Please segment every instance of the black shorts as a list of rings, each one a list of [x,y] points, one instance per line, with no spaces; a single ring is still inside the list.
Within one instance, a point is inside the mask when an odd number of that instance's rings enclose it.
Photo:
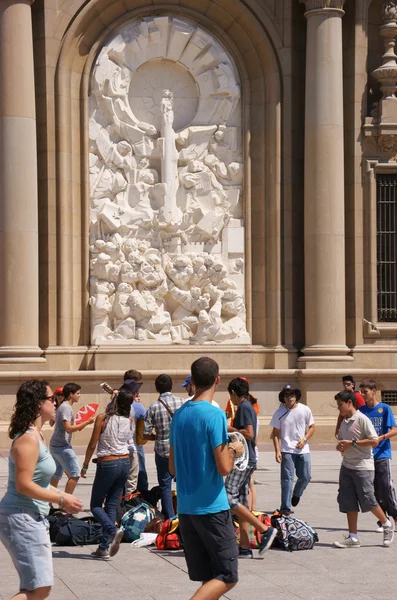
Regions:
[[[194,581],[206,581],[217,579],[227,584],[236,583],[238,579],[238,548],[230,511],[226,510],[217,513],[201,515],[193,515],[179,514],[179,524],[184,547],[187,566],[190,579]]]

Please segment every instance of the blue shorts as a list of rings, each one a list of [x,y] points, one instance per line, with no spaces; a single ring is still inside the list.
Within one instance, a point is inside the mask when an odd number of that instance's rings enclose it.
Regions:
[[[67,445],[67,446],[58,447],[50,445],[50,452],[54,459],[56,464],[56,471],[53,477],[58,480],[61,479],[64,471],[68,474],[68,476],[73,478],[80,477],[80,468],[78,460],[76,455],[74,451],[71,446]]]
[[[41,587],[51,587],[54,582],[51,544],[49,534],[49,527],[47,519],[37,513],[28,512],[23,508],[8,508],[0,506],[0,539],[9,553],[20,577],[20,590],[31,591]]]

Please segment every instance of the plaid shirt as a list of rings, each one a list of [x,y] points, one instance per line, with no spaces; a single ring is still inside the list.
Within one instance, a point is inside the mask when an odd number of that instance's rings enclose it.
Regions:
[[[165,457],[169,457],[169,442],[171,417],[166,408],[157,400],[148,408],[145,420],[144,434],[148,435],[152,434],[153,428],[156,430],[156,437],[154,450],[159,455]],[[168,405],[172,413],[173,413],[181,407],[185,400],[174,395],[170,392],[160,394],[160,399]]]

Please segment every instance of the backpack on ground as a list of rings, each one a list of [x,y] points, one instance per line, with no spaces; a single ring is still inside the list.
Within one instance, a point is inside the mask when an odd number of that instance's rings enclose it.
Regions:
[[[132,542],[140,538],[140,534],[143,533],[148,523],[156,517],[156,510],[146,502],[140,500],[140,502],[127,511],[122,518],[120,524],[120,528],[124,530],[123,542]]]
[[[140,492],[135,492],[121,497],[118,503],[116,510],[116,523],[120,526],[123,516],[129,511],[133,508],[142,504],[143,502],[151,507],[155,512],[155,516],[159,518],[162,521],[164,521],[164,517],[162,513],[156,508],[157,500],[155,505],[148,498],[151,497],[155,500],[155,492],[150,496],[150,492],[148,492],[148,495]],[[154,490],[156,488],[151,488]]]
[[[302,520],[289,516],[282,516],[278,511],[272,515],[271,520],[272,526],[277,529],[277,536],[275,540],[280,547],[289,551],[312,549],[315,543],[319,541],[318,535],[315,530]]]
[[[102,526],[92,517],[86,517],[79,519],[71,515],[67,515],[63,513],[56,512],[49,516],[48,519],[50,526],[50,537],[51,541],[61,546],[95,545],[99,542],[103,534]]]
[[[162,550],[177,550],[183,548],[179,527],[179,519],[176,515],[172,519],[168,519],[163,522],[161,530],[157,537],[155,542],[157,549]]]

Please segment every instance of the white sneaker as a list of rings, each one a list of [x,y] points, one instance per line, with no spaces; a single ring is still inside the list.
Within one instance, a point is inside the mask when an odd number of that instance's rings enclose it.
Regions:
[[[343,541],[339,542],[335,542],[333,543],[334,547],[341,548],[356,548],[360,547],[360,543],[358,539],[357,540],[353,540],[350,536],[346,536]]]
[[[395,527],[393,523],[390,527],[383,527],[383,536],[384,534],[383,541],[383,545],[387,547],[388,546],[390,546],[393,541],[394,537],[394,533]]]

